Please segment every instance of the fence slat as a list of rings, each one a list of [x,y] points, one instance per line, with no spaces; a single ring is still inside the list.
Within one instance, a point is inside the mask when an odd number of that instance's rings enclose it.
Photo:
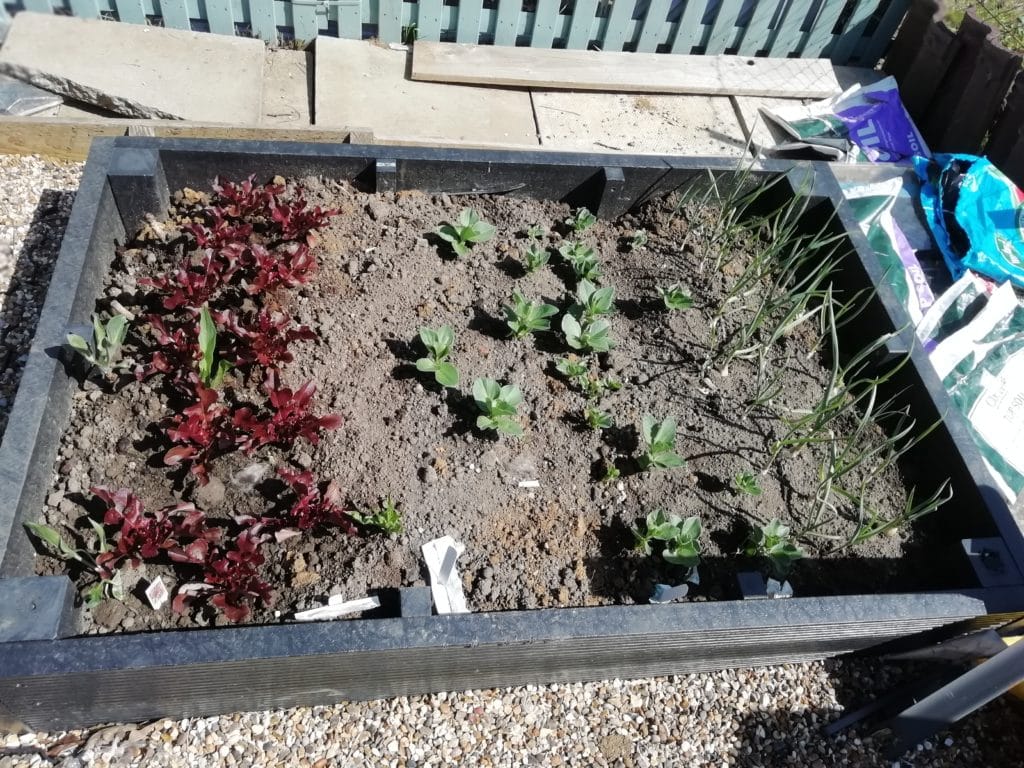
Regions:
[[[206,0],[205,4],[206,10],[206,17],[209,24],[210,31],[217,34],[234,35],[235,31],[231,0]]]
[[[515,45],[518,33],[522,0],[499,0],[495,32],[494,43],[498,45]]]
[[[295,40],[308,43],[314,40],[318,34],[318,20],[316,12],[316,6],[311,4],[292,4],[292,17],[294,36]]]
[[[807,40],[800,50],[801,57],[821,57],[826,56],[829,48],[835,38],[833,31],[845,4],[845,0],[825,0],[808,33]]]
[[[338,21],[339,37],[350,39],[361,39],[362,35],[362,5],[360,0],[349,0],[338,5]],[[440,0],[437,0],[437,4],[440,5]]]
[[[857,5],[833,45],[830,57],[834,64],[845,65],[850,61],[857,46],[864,36],[868,22],[878,3],[873,0],[858,0]]]
[[[185,0],[160,0],[160,4],[159,11],[166,27],[182,30],[191,30],[191,25],[187,5]]]
[[[666,21],[667,15],[671,0],[651,0],[641,31],[636,50],[640,52],[654,52],[657,47],[662,29]],[[700,0],[692,0],[696,2]]]
[[[249,0],[250,18],[250,23],[253,33],[262,39],[269,42],[275,42],[278,36],[274,4],[273,0]],[[161,0],[162,5],[168,0]]]
[[[567,49],[586,49],[589,43],[591,30],[593,26],[597,9],[597,0],[576,0],[573,11],[570,29],[566,45]]]
[[[809,11],[812,0],[790,0],[778,22],[769,48],[769,56],[776,57],[785,57],[796,48],[802,36],[800,28]]]
[[[745,30],[739,48],[739,55],[752,56],[768,47],[771,31],[769,27],[774,14],[780,3],[780,0],[756,0],[756,5]],[[872,0],[861,0],[861,2],[867,4]]]
[[[378,38],[384,43],[396,43],[401,42],[402,12],[402,0],[378,0]]]
[[[69,0],[70,8],[72,12],[76,17],[85,18],[99,18],[99,8],[97,0]],[[0,3],[0,20],[6,17],[6,11]]]
[[[997,167],[1013,180],[1018,187],[1024,189],[1024,73],[1018,73],[1002,113],[992,128],[986,150],[986,154]]]
[[[891,4],[879,22],[870,39],[866,43],[864,48],[860,55],[856,57],[861,66],[874,67],[885,53],[890,44],[897,29],[907,10],[910,0],[892,0]]]
[[[713,22],[705,49],[705,54],[722,54],[732,44],[735,37],[736,22],[743,5],[744,0],[721,0],[720,4]]]
[[[621,1],[613,3],[606,27],[605,34],[601,42],[602,51],[621,52],[628,37],[628,25],[636,2]]]
[[[457,43],[479,44],[479,40],[482,0],[459,0],[458,7],[456,39]]]
[[[22,0],[26,10],[44,13],[52,13],[53,9],[51,0]]]
[[[538,0],[534,18],[534,24],[531,39],[531,47],[546,48],[552,47],[559,6],[559,0]]]

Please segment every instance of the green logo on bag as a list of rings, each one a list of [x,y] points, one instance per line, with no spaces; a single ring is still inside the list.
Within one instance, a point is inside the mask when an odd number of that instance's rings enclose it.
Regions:
[[[1021,262],[1020,255],[1015,248],[1010,240],[998,233],[994,233],[994,238],[996,246],[1003,258],[1015,266],[1020,266]]]

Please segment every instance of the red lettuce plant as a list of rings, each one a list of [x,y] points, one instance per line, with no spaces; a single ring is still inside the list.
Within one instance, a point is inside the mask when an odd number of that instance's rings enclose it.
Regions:
[[[201,224],[190,224],[184,228],[193,235],[199,248],[218,250],[234,243],[246,243],[253,233],[253,225],[246,223],[233,223],[224,217],[215,209],[211,209],[212,224],[208,226]]]
[[[212,299],[223,287],[227,285],[238,268],[237,262],[224,256],[226,248],[219,251],[206,249],[197,265],[188,264],[177,267],[169,273],[155,278],[141,278],[140,284],[168,294],[163,300],[162,305],[166,310],[174,310],[182,307],[189,308],[197,308]]]
[[[218,391],[206,387],[197,381],[194,385],[198,401],[182,410],[181,414],[169,418],[165,433],[172,443],[179,444],[166,452],[163,459],[166,466],[176,466],[183,462],[190,464],[190,470],[202,486],[208,483],[208,464],[212,459],[236,446],[239,440],[232,428],[228,405],[221,401]]]
[[[237,219],[241,219],[253,216],[259,217],[268,215],[274,202],[274,198],[285,191],[285,186],[269,183],[261,185],[255,183],[255,175],[251,175],[244,181],[237,183],[221,180],[219,176],[214,180],[213,188],[217,195],[215,205],[211,207],[212,213]]]
[[[319,206],[307,207],[307,203],[300,193],[293,200],[285,202],[275,200],[270,207],[271,215],[280,233],[281,238],[285,240],[296,240],[305,239],[309,245],[315,244],[316,240],[313,231],[324,227],[328,222],[329,218],[338,214],[338,209],[323,209]]]
[[[263,308],[253,317],[241,318],[230,310],[216,315],[215,320],[235,339],[231,350],[234,357],[233,365],[237,367],[249,364],[256,364],[263,368],[278,368],[281,364],[290,362],[294,359],[289,347],[293,341],[315,339],[316,335],[307,325],[293,325],[292,318],[284,313]]]
[[[251,614],[250,603],[260,599],[266,605],[272,605],[273,597],[271,586],[259,577],[259,568],[266,560],[260,549],[265,537],[247,530],[239,534],[229,546],[209,547],[203,565],[203,583],[184,584],[178,591],[171,606],[176,612],[183,613],[195,597],[205,594],[212,594],[210,602],[223,611],[229,620],[240,623]]]
[[[245,289],[251,295],[269,293],[280,287],[293,288],[306,283],[317,269],[316,260],[305,243],[289,243],[271,251],[259,245],[253,244],[249,249],[252,259],[252,279],[245,282]]]
[[[258,418],[246,406],[234,412],[233,424],[241,433],[240,442],[244,450],[250,453],[258,447],[273,444],[288,448],[301,436],[314,445],[318,444],[321,430],[338,428],[342,422],[340,415],[315,416],[308,411],[316,387],[311,381],[307,382],[296,391],[281,385],[276,369],[269,369],[264,385],[273,410],[268,418]]]

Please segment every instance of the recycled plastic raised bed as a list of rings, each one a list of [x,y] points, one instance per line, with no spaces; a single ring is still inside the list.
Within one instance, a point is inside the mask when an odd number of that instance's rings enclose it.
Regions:
[[[490,194],[558,201],[591,209],[603,220],[614,219],[673,190],[741,179],[756,186],[785,173],[778,190],[811,190],[803,225],[843,236],[842,279],[851,286],[872,289],[882,271],[841,198],[835,174],[826,163],[759,166],[740,178],[733,162],[715,159],[240,142],[134,139],[97,140],[91,152],[0,453],[0,548],[3,552],[0,621],[0,712],[9,720],[42,729],[120,720],[136,720],[452,689],[690,672],[732,666],[804,660],[856,650],[928,630],[996,623],[1024,609],[1024,545],[1010,509],[989,482],[978,453],[912,335],[902,309],[885,285],[877,285],[865,310],[846,326],[843,338],[864,341],[896,329],[881,358],[910,357],[889,385],[922,423],[944,422],[916,448],[912,460],[927,457],[929,471],[951,480],[954,500],[919,521],[940,588],[909,592],[870,586],[858,594],[830,594],[830,589],[796,584],[797,597],[786,599],[727,599],[659,605],[608,605],[511,610],[432,616],[421,588],[397,590],[374,615],[358,619],[314,624],[285,623],[78,636],[73,584],[64,576],[33,576],[34,549],[22,523],[38,521],[78,383],[64,347],[67,331],[86,322],[104,288],[116,248],[128,241],[149,213],[161,214],[175,190],[208,188],[215,175],[226,179],[314,176],[388,193],[415,189],[438,195]]]

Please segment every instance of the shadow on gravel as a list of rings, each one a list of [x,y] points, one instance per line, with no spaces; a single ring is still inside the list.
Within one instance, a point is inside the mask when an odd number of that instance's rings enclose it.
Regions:
[[[41,195],[17,259],[5,294],[0,322],[0,440],[6,429],[9,413],[20,382],[25,360],[34,335],[74,198],[74,191],[45,189]]]
[[[735,745],[728,756],[728,764],[736,768],[772,768],[798,765],[804,768],[829,768],[840,765],[855,768],[882,766],[945,768],[1000,768],[1021,765],[1024,758],[1024,706],[1006,697],[998,699],[960,721],[948,730],[939,732],[897,761],[887,759],[886,752],[891,742],[882,727],[885,723],[876,715],[834,736],[825,735],[824,728],[844,715],[872,702],[889,691],[911,688],[923,680],[938,679],[963,669],[962,665],[935,663],[888,663],[873,657],[848,657],[823,661],[842,711],[813,705],[814,691],[803,692],[812,702],[806,709],[789,711],[764,700],[752,702],[753,709],[738,721]]]

